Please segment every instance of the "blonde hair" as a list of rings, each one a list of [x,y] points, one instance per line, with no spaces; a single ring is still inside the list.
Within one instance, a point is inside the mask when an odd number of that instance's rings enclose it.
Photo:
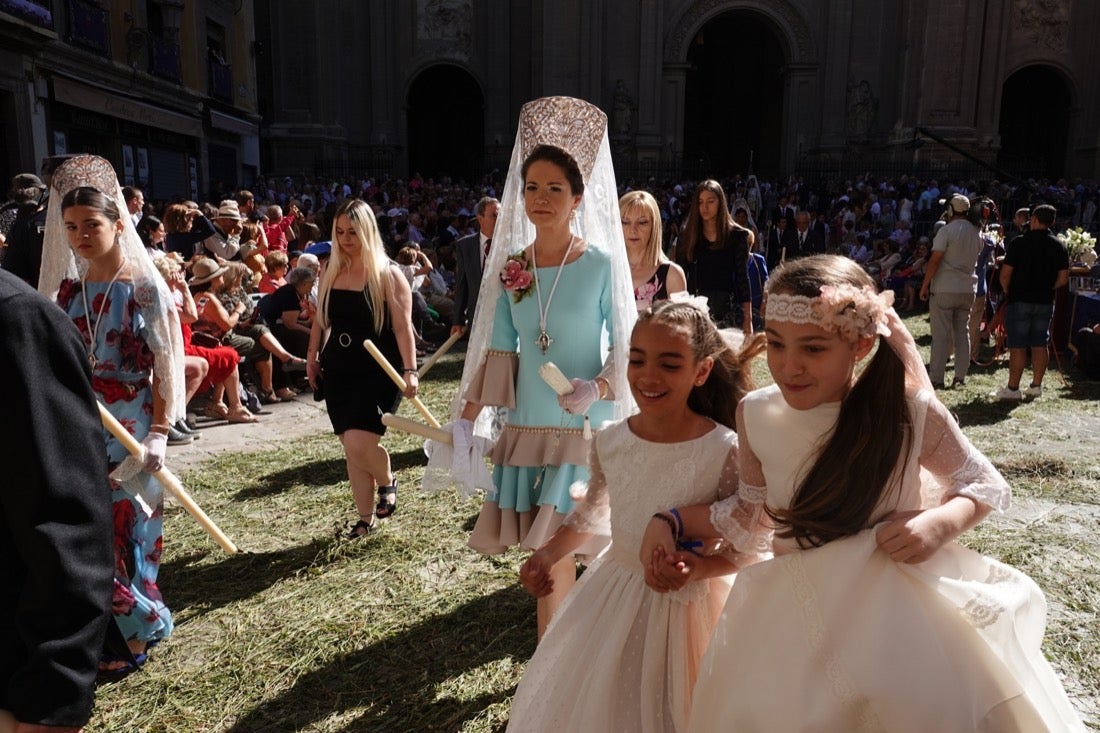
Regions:
[[[228,262],[226,265],[227,269],[221,278],[222,290],[226,291],[230,291],[244,286],[246,278],[250,278],[250,270],[243,262]]]
[[[365,290],[372,308],[375,332],[381,332],[385,321],[385,301],[392,287],[390,279],[387,275],[390,267],[373,211],[363,200],[349,199],[338,207],[333,217],[331,237],[333,244],[330,260],[318,288],[318,307],[316,316],[321,327],[327,329],[329,325],[327,314],[328,299],[336,279],[341,273],[349,271],[353,263],[346,256],[338,243],[336,232],[336,223],[341,216],[346,216],[350,227],[360,243],[359,257],[365,266]]]
[[[620,215],[625,218],[629,211],[636,208],[640,208],[649,216],[652,227],[649,240],[645,247],[640,264],[656,266],[667,260],[662,247],[662,231],[660,211],[657,202],[648,191],[632,191],[622,196],[619,201]]]
[[[264,259],[267,268],[270,272],[279,267],[288,267],[289,259],[285,252],[278,250],[275,250],[268,252]]]

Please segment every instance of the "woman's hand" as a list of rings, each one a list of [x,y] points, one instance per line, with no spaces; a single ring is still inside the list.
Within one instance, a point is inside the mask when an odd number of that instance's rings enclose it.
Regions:
[[[318,380],[321,375],[321,368],[319,362],[315,359],[307,359],[306,372],[307,380],[312,390],[316,390],[318,385]]]
[[[545,551],[541,549],[533,553],[521,567],[519,575],[522,586],[536,599],[550,594],[554,587],[550,572],[554,564]]]
[[[419,377],[418,372],[411,370],[406,370],[403,376],[406,386],[403,392],[404,396],[408,398],[416,397],[418,392]]]

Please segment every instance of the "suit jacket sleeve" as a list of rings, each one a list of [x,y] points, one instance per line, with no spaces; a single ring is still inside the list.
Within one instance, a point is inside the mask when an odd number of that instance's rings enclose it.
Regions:
[[[0,707],[10,710],[19,721],[61,726],[82,726],[90,717],[96,670],[110,613],[113,571],[112,522],[104,436],[90,383],[83,342],[70,319],[60,309],[26,288],[16,287],[9,275],[0,274],[0,382],[6,386],[5,417],[0,428],[0,462],[9,476],[19,478],[0,492],[0,578],[5,600],[0,606]]]
[[[470,289],[468,283],[468,274],[466,270],[469,265],[466,261],[466,238],[459,241],[455,249],[456,259],[456,289],[453,313],[453,325],[462,326],[466,325],[468,317],[466,312],[470,301]]]

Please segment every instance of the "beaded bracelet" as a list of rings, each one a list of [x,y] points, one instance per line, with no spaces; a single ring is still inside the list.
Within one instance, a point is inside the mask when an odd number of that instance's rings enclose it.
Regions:
[[[417,369],[405,369],[404,368],[403,373],[407,374],[412,373],[418,374],[419,373]]]
[[[653,518],[660,519],[668,525],[673,535],[674,540],[679,538],[679,535],[677,531],[677,525],[674,519],[666,514],[661,512],[652,514]]]
[[[167,435],[171,427],[167,424],[152,424],[150,427],[149,432],[155,432],[160,434]]]
[[[675,535],[678,540],[684,536],[684,523],[679,511],[677,508],[670,508],[667,513],[671,515],[675,520],[677,527]]]

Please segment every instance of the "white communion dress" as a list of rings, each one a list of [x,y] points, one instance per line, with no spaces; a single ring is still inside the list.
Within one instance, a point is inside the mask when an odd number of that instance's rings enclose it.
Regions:
[[[946,496],[964,495],[1002,510],[1008,507],[1010,488],[991,463],[969,443],[945,408],[927,391],[908,396],[914,437],[908,459],[894,475],[901,483],[876,506],[869,529],[814,549],[800,550],[794,540],[775,540],[775,558],[744,569],[738,575],[701,666],[690,721],[690,731],[853,733],[859,731],[888,731],[892,733],[1084,731],[1084,727],[1040,649],[1045,627],[1046,601],[1034,582],[1013,568],[951,542],[920,564],[896,563],[877,547],[873,525],[892,511],[935,506],[943,499],[927,488],[937,484]],[[712,522],[737,546],[749,528],[759,527],[764,499],[772,507],[788,507],[799,481],[838,419],[839,402],[803,411],[791,409],[775,386],[752,392],[743,402],[741,489],[735,497],[712,506]]]
[[[591,477],[585,499],[578,502],[565,522],[579,531],[612,535],[611,547],[587,569],[559,609],[529,663],[514,698],[508,730],[520,733],[581,731],[588,733],[627,731],[634,733],[661,733],[685,730],[696,671],[730,586],[726,577],[693,582],[676,592],[659,594],[645,586],[643,567],[638,557],[643,535],[652,515],[671,506],[713,503],[737,490],[737,441],[734,431],[716,424],[707,434],[689,441],[666,444],[640,440],[623,420],[597,433],[590,454]]]

